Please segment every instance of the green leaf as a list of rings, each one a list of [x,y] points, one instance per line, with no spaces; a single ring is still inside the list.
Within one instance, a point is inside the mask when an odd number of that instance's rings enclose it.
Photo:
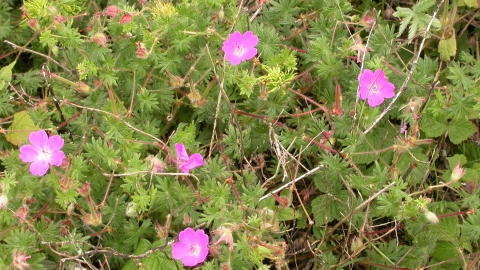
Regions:
[[[473,124],[469,121],[465,119],[460,119],[456,120],[452,120],[449,124],[448,129],[447,127],[449,137],[453,144],[459,144],[463,141],[467,139],[471,136],[476,132],[476,128],[474,124]]]
[[[440,231],[441,229],[441,231],[438,235],[438,239],[441,240],[449,241],[452,239],[457,239],[460,235],[459,221],[457,217],[444,217],[446,218],[441,218],[439,223],[437,226]]]
[[[3,90],[7,84],[11,81],[12,77],[12,69],[16,62],[15,61],[4,67],[0,69],[0,90]]]
[[[292,208],[288,207],[290,208],[280,208],[278,211],[278,221],[282,222],[283,221],[292,220],[300,218],[302,216],[300,212],[296,211]]]
[[[450,241],[437,241],[435,248],[432,254],[432,257],[440,262],[448,261],[450,259],[456,258],[460,256],[459,253],[460,252],[456,246],[455,245],[455,244]],[[453,267],[455,266],[449,265],[450,266],[443,265],[443,267],[437,269],[458,269],[458,267]]]
[[[442,135],[447,129],[447,125],[443,121],[439,122],[436,117],[429,113],[427,113],[424,118],[423,116],[422,118],[420,128],[425,134],[428,137],[437,137]]]
[[[479,4],[477,0],[464,0],[465,5],[467,6],[475,9],[479,7]]]
[[[400,37],[410,24],[408,38],[411,41],[417,32],[427,27],[427,26],[431,19],[430,15],[426,13],[431,6],[432,6],[437,2],[434,0],[423,0],[425,1],[420,1],[415,4],[412,9],[408,8],[397,7],[397,11],[392,15],[398,18],[402,19],[397,37]],[[432,27],[436,28],[440,27],[440,21],[434,17]]]
[[[453,82],[453,84],[458,86],[461,85],[465,90],[473,88],[475,85],[475,83],[471,76],[469,76],[469,73],[466,66],[460,66],[457,62],[453,62],[448,68],[448,69],[451,74],[452,75],[447,75],[447,78]]]
[[[13,122],[8,129],[9,132],[6,135],[6,140],[15,145],[19,145],[23,143],[29,136],[33,132],[39,130],[38,126],[34,124],[27,111],[22,111],[15,114]]]
[[[456,54],[457,48],[456,44],[456,40],[455,33],[453,36],[448,39],[442,38],[439,43],[438,48],[438,50],[441,56],[443,56],[447,61],[450,60],[450,57],[454,57]]]
[[[473,242],[477,242],[480,238],[480,215],[478,214],[474,214],[468,216],[467,220],[465,220],[464,224],[458,226],[462,229],[462,234],[464,234]]]

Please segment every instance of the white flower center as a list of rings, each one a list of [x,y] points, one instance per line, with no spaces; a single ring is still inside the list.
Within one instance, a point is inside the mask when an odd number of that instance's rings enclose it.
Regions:
[[[237,46],[235,49],[234,54],[239,57],[240,57],[246,52],[245,48],[241,46]]]
[[[51,154],[52,154],[51,152],[46,150],[47,149],[39,149],[38,154],[39,154],[38,156],[40,160],[45,160],[43,161],[49,162],[51,158]]]
[[[201,250],[199,245],[197,244],[193,244],[195,245],[191,245],[190,248],[190,254],[196,256],[198,256],[200,252],[200,250]]]

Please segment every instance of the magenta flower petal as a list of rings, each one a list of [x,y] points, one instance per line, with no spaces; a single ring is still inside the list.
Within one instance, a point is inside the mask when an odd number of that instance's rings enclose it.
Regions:
[[[29,136],[29,140],[33,146],[34,146],[40,149],[45,149],[48,143],[48,137],[45,131],[44,130],[40,130],[36,132],[32,132]]]
[[[64,153],[60,150],[64,144],[64,140],[60,136],[56,135],[52,136],[49,138],[47,134],[44,130],[40,130],[36,132],[33,132],[29,135],[30,145],[25,145],[19,148],[20,152],[19,156],[23,162],[31,162],[30,168],[30,172],[34,175],[38,175],[42,176],[45,175],[49,168],[49,164],[56,166],[61,166],[63,158],[65,157]]]
[[[208,248],[209,238],[202,229],[196,231],[191,228],[187,228],[183,231],[179,233],[179,242],[174,243],[172,246],[172,255],[174,259],[178,260],[182,260],[183,266],[194,266],[204,261],[208,255]]]
[[[191,170],[197,167],[205,165],[205,161],[204,163],[203,158],[200,154],[196,153],[189,157],[189,158],[188,162],[185,163],[180,166],[180,170],[185,173],[187,173]]]
[[[64,141],[61,137],[57,135],[52,135],[48,140],[48,144],[50,151],[55,151],[59,150],[63,147],[64,143]]]
[[[37,148],[31,145],[24,145],[19,149],[21,153],[19,156],[23,162],[31,162],[35,161],[38,157],[38,153]]]
[[[54,153],[53,151],[50,157],[50,161],[49,163],[55,166],[61,166],[63,159],[65,156],[63,152],[64,151],[55,151]]]
[[[223,50],[225,54],[225,58],[233,65],[237,65],[243,61],[248,60],[252,58],[257,54],[257,49],[253,48],[258,44],[258,37],[250,31],[245,32],[243,35],[237,31],[232,34],[230,34],[227,40],[223,44],[222,50]]]
[[[188,156],[188,152],[187,154],[184,144],[176,144],[175,147],[177,154],[177,164],[179,168],[183,173],[187,173],[194,168],[205,165],[205,161],[204,163],[203,158],[200,154],[197,153],[192,155],[193,156]]]
[[[385,98],[390,98],[394,97],[395,93],[394,92],[395,86],[391,83],[387,79],[383,70],[379,69],[374,72],[370,70],[366,69],[358,77],[359,82],[359,86],[358,97],[363,100],[367,100],[370,107],[375,107],[381,105],[384,101]]]
[[[34,175],[44,176],[46,173],[49,167],[47,162],[44,160],[35,160],[30,166],[30,172]]]
[[[175,144],[176,153],[177,153],[178,160],[188,160],[188,155],[186,151],[185,146],[182,144]]]
[[[253,47],[257,45],[259,40],[258,37],[259,36],[254,35],[252,31],[248,31],[244,33],[243,38],[243,45],[246,47]]]

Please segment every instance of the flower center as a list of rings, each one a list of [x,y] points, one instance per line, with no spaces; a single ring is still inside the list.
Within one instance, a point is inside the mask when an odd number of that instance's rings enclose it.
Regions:
[[[194,244],[190,246],[190,253],[191,255],[198,256],[200,252],[200,246],[198,244]]]
[[[370,87],[370,93],[376,94],[379,93],[379,89],[380,89],[379,85],[375,83],[372,83]]]
[[[40,154],[38,156],[40,160],[43,160],[49,162],[51,158],[51,152],[44,149],[39,149],[38,153]]]
[[[244,47],[242,46],[237,46],[235,49],[234,54],[239,57],[241,57],[246,51]]]

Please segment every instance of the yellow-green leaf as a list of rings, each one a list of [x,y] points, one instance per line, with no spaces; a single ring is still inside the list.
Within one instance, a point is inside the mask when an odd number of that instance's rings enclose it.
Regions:
[[[478,8],[479,6],[479,4],[477,0],[464,0],[466,6],[474,8]]]
[[[442,38],[439,43],[439,48],[438,48],[440,55],[442,55],[446,61],[450,60],[450,57],[454,57],[456,54],[457,48],[455,35],[454,34],[448,39],[446,39]]]
[[[16,62],[15,61],[11,63],[9,63],[11,64],[0,69],[0,90],[3,90],[6,85],[11,81],[12,77],[12,69]]]
[[[22,111],[14,114],[14,118],[13,122],[8,129],[6,136],[6,140],[15,145],[19,145],[23,143],[29,136],[33,132],[39,130],[39,127],[36,125],[34,123],[28,114],[28,111]]]

